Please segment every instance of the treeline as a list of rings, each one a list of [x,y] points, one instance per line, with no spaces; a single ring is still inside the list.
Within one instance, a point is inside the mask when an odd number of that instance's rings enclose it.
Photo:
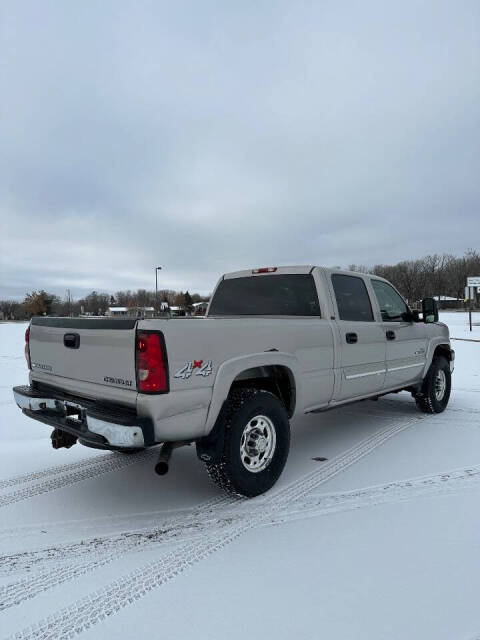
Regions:
[[[77,316],[81,314],[98,315],[104,315],[110,306],[118,306],[130,308],[143,307],[157,307],[155,291],[150,291],[143,289],[119,291],[115,295],[94,291],[82,298],[74,300],[68,292],[63,298],[43,290],[28,292],[23,301],[0,300],[0,309],[5,319],[13,319],[18,320],[27,319],[35,315],[70,316]],[[162,302],[167,302],[171,306],[177,306],[190,310],[194,303],[209,299],[197,293],[193,293],[163,289],[158,291],[158,308]]]
[[[377,274],[392,282],[412,306],[425,297],[440,295],[463,299],[467,276],[480,276],[480,252],[469,248],[461,258],[448,254],[432,254],[416,260],[403,261],[393,265],[378,264],[371,267],[352,264],[347,268],[353,271]],[[76,316],[85,313],[93,315],[104,315],[109,306],[140,307],[155,307],[155,292],[143,289],[118,291],[115,295],[93,291],[83,298],[75,300],[68,294],[63,298],[42,290],[28,293],[23,302],[8,300],[0,300],[0,309],[5,319],[26,319],[34,315]],[[209,299],[199,294],[163,289],[158,291],[158,306],[163,302],[168,302],[170,306],[178,306],[189,310],[192,304]]]
[[[403,261],[394,265],[387,265],[381,264],[370,267],[355,265],[349,265],[349,270],[375,274],[388,280],[400,291],[410,304],[414,304],[423,298],[440,295],[463,299],[468,276],[480,276],[480,253],[473,249],[468,249],[462,257],[457,257],[450,254],[432,254],[416,260]]]

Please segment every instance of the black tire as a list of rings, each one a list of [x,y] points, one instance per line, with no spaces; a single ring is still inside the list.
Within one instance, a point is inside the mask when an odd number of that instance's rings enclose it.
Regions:
[[[214,482],[227,493],[248,497],[257,496],[267,491],[275,484],[282,472],[288,456],[290,441],[290,430],[289,419],[284,406],[274,394],[253,388],[238,388],[230,394],[224,429],[224,444],[221,461],[217,463],[206,463],[207,471]],[[274,429],[274,437],[267,438],[267,442],[274,442],[273,447],[267,459],[259,460],[259,470],[253,471],[245,467],[250,458],[241,455],[241,445],[246,427],[252,425],[262,436],[260,424],[267,424],[266,432],[271,433]],[[267,421],[260,423],[254,419],[258,416],[266,417]]]
[[[448,404],[451,390],[451,374],[448,360],[442,356],[435,356],[422,385],[421,391],[415,398],[417,406],[423,413],[442,413]],[[445,385],[443,395],[439,396],[439,378],[444,377]]]

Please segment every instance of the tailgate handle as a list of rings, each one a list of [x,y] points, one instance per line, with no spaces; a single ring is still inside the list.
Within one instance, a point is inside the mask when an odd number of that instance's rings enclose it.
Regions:
[[[64,346],[68,348],[74,349],[78,349],[80,345],[80,335],[77,333],[66,333],[63,338]]]

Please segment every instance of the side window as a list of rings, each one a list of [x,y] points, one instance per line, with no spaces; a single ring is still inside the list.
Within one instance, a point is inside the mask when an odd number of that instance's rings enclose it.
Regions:
[[[369,295],[363,279],[358,277],[338,274],[332,274],[332,282],[338,307],[339,315],[341,320],[370,322],[374,320]]]
[[[408,313],[408,308],[405,302],[392,286],[385,282],[371,279],[371,281],[380,309],[383,322],[384,321],[402,321],[405,317],[405,313]]]

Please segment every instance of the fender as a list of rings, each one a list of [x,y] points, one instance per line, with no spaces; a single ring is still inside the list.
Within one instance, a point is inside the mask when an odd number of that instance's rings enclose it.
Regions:
[[[299,363],[297,358],[290,354],[282,352],[263,352],[234,358],[224,362],[218,369],[213,388],[212,397],[206,421],[204,435],[208,435],[213,428],[223,405],[228,396],[232,383],[239,374],[248,369],[259,366],[269,366],[273,365],[284,366],[289,369],[296,386],[296,406],[302,406],[301,401],[301,390],[298,385],[298,381],[301,379],[299,373]]]
[[[435,349],[439,346],[442,345],[451,350],[451,346],[450,341],[448,335],[446,336],[440,336],[432,337],[429,341],[428,348],[426,356],[426,361],[425,366],[422,372],[422,378],[424,378],[427,373],[430,366],[432,362]]]

